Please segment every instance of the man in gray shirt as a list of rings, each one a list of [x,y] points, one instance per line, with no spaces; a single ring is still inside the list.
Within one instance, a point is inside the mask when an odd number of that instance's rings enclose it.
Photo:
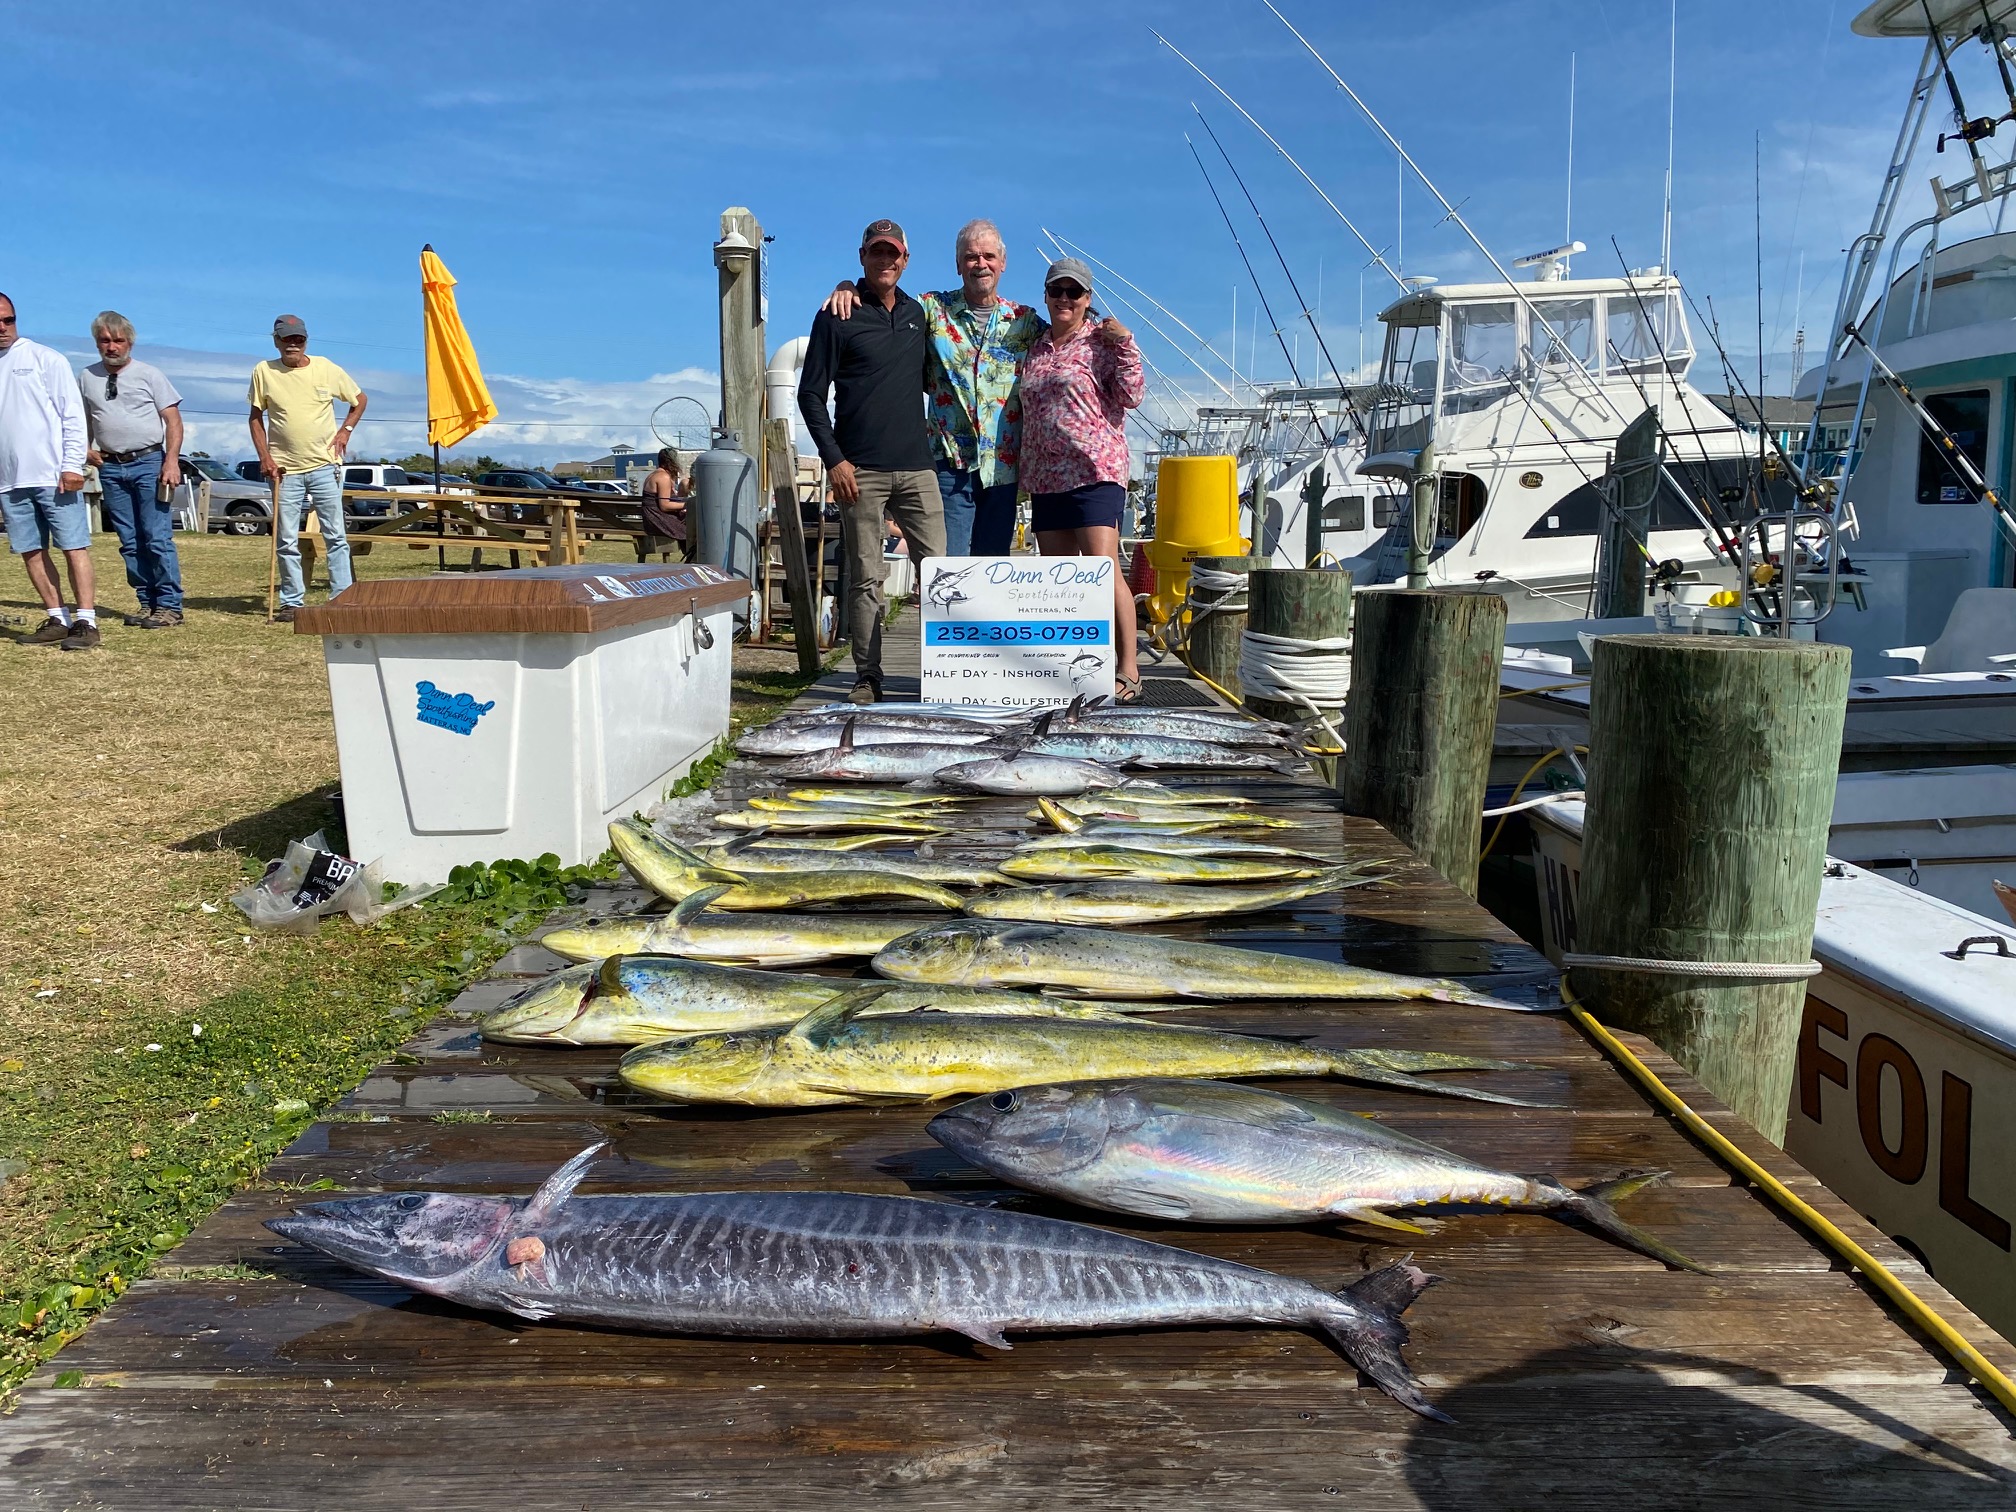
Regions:
[[[158,368],[132,357],[135,329],[122,314],[107,310],[96,316],[91,330],[102,359],[86,367],[78,379],[89,427],[88,461],[97,466],[103,492],[103,509],[119,539],[127,578],[139,601],[139,613],[124,616],[126,624],[151,629],[173,628],[183,624],[182,595],[171,504],[166,498],[180,482],[179,458],[183,434],[179,392]]]

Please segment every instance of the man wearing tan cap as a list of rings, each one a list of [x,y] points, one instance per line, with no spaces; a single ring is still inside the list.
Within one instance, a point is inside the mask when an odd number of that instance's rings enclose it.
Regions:
[[[914,561],[944,554],[944,521],[924,403],[929,339],[924,311],[898,284],[910,256],[901,226],[882,218],[865,228],[859,255],[864,274],[856,287],[860,305],[845,323],[823,309],[815,316],[799,389],[800,412],[828,470],[835,501],[840,505],[850,573],[847,619],[857,678],[851,702],[878,702],[882,689],[881,628],[885,613],[882,521],[885,513],[897,521]],[[835,389],[834,413],[828,413],[827,389]]]
[[[290,623],[306,598],[298,541],[302,517],[311,504],[318,516],[325,543],[332,598],[351,585],[352,576],[341,494],[340,465],[369,400],[345,371],[328,359],[308,354],[305,322],[291,313],[275,319],[272,338],[280,355],[255,367],[248,390],[250,435],[265,478],[279,480],[279,511],[275,522],[281,605],[276,618]],[[339,428],[332,407],[338,400],[348,406]]]

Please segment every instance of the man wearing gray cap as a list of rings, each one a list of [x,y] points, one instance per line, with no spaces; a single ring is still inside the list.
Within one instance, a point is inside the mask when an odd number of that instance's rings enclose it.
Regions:
[[[923,400],[929,339],[924,311],[898,284],[910,257],[902,228],[890,219],[872,221],[862,235],[858,310],[844,324],[823,308],[815,317],[799,388],[800,412],[830,476],[835,501],[840,505],[850,573],[847,618],[857,678],[850,702],[879,702],[883,680],[881,645],[886,565],[882,549],[884,514],[895,518],[915,563],[944,554],[944,519]],[[835,389],[835,414],[827,410],[828,387]]]
[[[308,354],[306,326],[299,316],[288,314],[275,319],[272,336],[280,357],[258,364],[251,376],[249,429],[264,477],[279,480],[279,512],[275,523],[280,580],[280,622],[291,622],[306,599],[299,545],[300,524],[308,506],[315,508],[324,538],[332,598],[349,587],[352,577],[341,495],[340,464],[369,400],[345,371],[328,359]],[[339,400],[348,408],[340,428],[335,420],[333,406]]]

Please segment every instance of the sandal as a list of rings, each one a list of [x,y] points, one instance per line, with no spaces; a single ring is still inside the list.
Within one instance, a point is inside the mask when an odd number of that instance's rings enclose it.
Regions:
[[[1142,686],[1139,676],[1130,677],[1116,674],[1116,691],[1113,699],[1113,703],[1125,705],[1139,702],[1142,692]]]

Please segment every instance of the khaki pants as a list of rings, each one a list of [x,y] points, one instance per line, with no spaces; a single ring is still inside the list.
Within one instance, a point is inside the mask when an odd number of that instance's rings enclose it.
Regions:
[[[848,557],[850,580],[846,613],[857,678],[882,683],[881,644],[885,604],[883,586],[887,566],[882,551],[884,515],[892,517],[902,531],[914,564],[944,553],[943,511],[935,472],[929,469],[910,471],[871,471],[856,469],[859,501],[842,507],[843,534]]]

